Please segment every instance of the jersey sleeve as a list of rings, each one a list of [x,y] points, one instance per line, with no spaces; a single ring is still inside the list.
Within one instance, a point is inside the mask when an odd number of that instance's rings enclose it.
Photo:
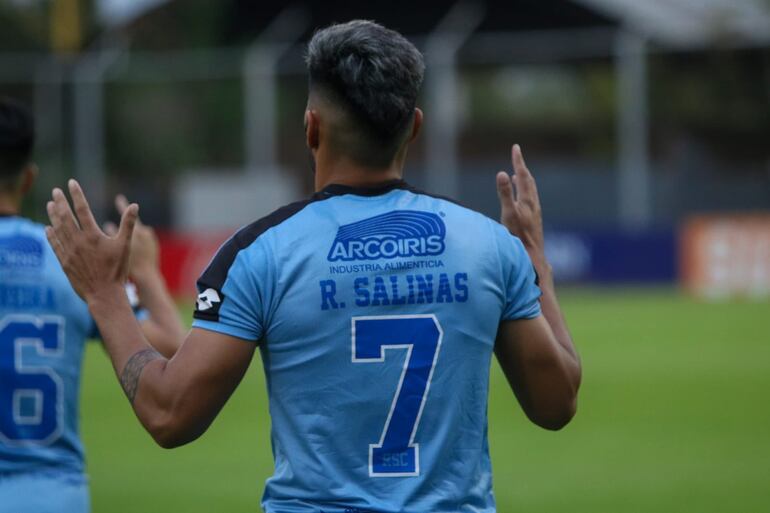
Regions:
[[[266,271],[265,253],[257,244],[244,248],[239,248],[233,239],[224,244],[197,282],[198,293],[192,326],[251,341],[257,341],[263,336],[263,296],[265,277],[260,274]]]
[[[538,278],[531,260],[522,243],[517,237],[513,236],[503,227],[499,226],[496,231],[498,248],[502,271],[502,276],[505,289],[504,293],[505,301],[501,320],[531,319],[541,315],[541,310],[539,300],[541,293],[538,283]]]

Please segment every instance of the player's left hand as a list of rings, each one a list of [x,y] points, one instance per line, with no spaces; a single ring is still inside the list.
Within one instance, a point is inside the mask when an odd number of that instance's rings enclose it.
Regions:
[[[129,276],[134,281],[145,279],[155,279],[160,267],[160,245],[154,229],[142,222],[141,218],[137,218],[134,228],[131,244],[129,263]],[[121,217],[131,205],[123,194],[118,194],[115,198],[115,206]],[[113,223],[107,223],[104,227],[106,234],[113,237],[118,235],[118,227]]]
[[[535,180],[525,163],[520,146],[517,144],[512,147],[512,161],[514,173],[511,177],[504,171],[500,171],[496,177],[498,197],[501,205],[501,223],[514,235],[519,237],[527,250],[533,258],[544,258],[544,241],[542,215],[540,201]]]
[[[128,275],[128,267],[132,235],[138,215],[138,205],[132,203],[123,212],[117,234],[113,237],[106,235],[97,224],[83,192],[77,181],[70,179],[68,185],[74,209],[74,213],[63,191],[56,187],[52,192],[52,201],[47,202],[47,212],[52,225],[46,227],[46,235],[75,291],[88,303],[100,293],[117,288],[123,293],[123,288]]]

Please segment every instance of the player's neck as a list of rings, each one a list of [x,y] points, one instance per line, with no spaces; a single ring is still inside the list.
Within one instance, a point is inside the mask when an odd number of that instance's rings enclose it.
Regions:
[[[7,192],[0,192],[0,216],[7,216],[18,215],[20,208],[20,203],[19,198],[15,197],[18,195]]]
[[[395,162],[388,168],[366,168],[348,161],[322,162],[318,161],[316,169],[315,178],[315,190],[319,191],[332,184],[346,185],[351,187],[366,188],[374,187],[390,181],[402,179],[402,166],[400,162]]]

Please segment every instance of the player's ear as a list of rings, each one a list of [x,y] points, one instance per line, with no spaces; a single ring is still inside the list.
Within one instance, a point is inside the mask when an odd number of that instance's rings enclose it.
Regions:
[[[423,113],[421,109],[415,108],[413,125],[411,134],[408,140],[409,143],[412,143],[417,137],[421,129],[423,121]]]
[[[35,163],[31,163],[26,166],[22,172],[20,187],[20,191],[22,195],[26,195],[32,188],[38,175],[39,171],[38,167]]]
[[[309,149],[314,151],[318,148],[320,139],[319,135],[320,121],[318,116],[318,112],[312,109],[307,109],[305,112],[305,120],[304,120],[306,135],[306,142]]]

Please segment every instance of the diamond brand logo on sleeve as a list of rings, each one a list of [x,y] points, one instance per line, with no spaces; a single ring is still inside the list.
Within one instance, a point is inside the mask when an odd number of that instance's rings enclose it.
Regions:
[[[219,293],[212,288],[209,288],[197,296],[197,311],[204,312],[216,307],[221,303],[221,299]]]

